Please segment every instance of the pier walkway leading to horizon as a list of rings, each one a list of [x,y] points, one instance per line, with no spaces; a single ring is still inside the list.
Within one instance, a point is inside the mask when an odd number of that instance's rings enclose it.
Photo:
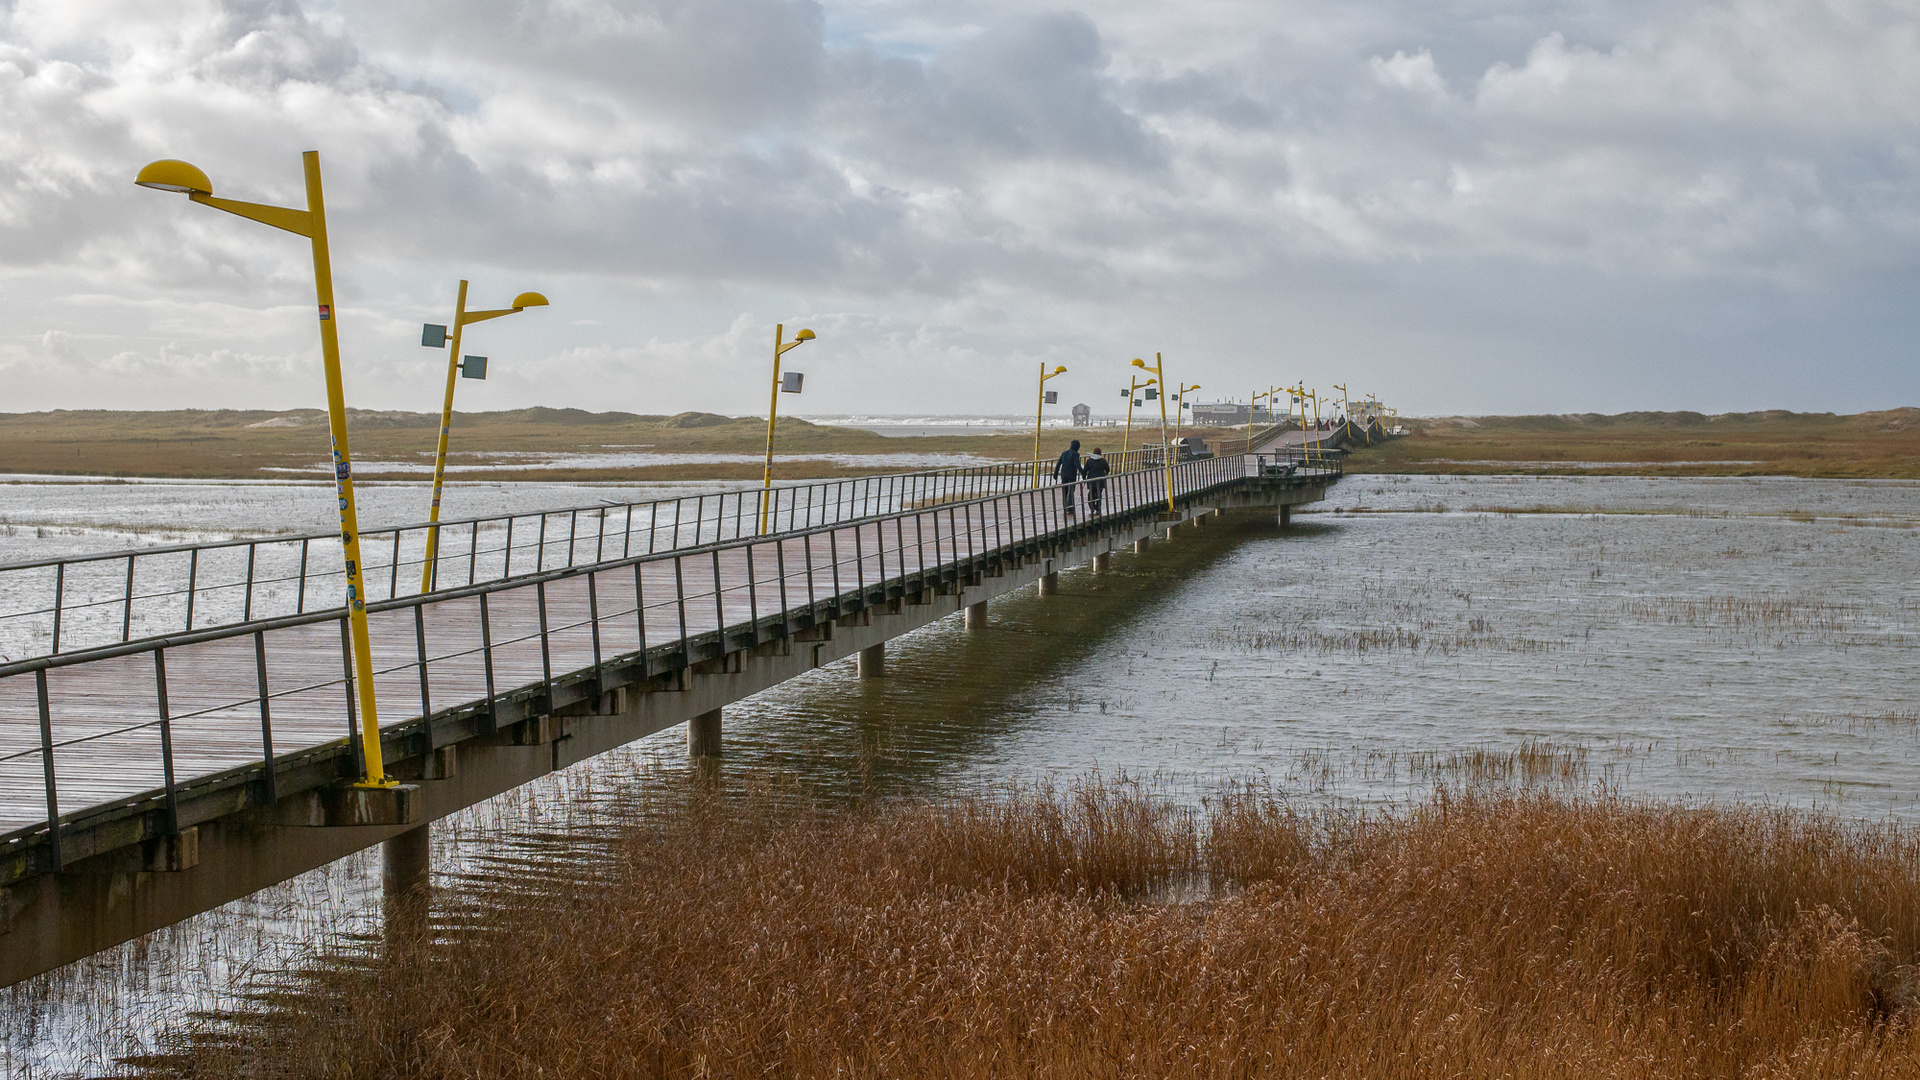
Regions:
[[[757,533],[758,490],[616,507],[582,532],[571,509],[564,534],[537,537],[519,566],[505,533],[530,516],[473,524],[468,557],[442,563],[439,588],[367,604],[383,752],[404,787],[375,796],[349,786],[361,774],[346,609],[337,607],[198,624],[193,609],[207,610],[193,572],[218,545],[113,555],[137,584],[142,559],[170,556],[190,568],[181,589],[122,595],[124,608],[163,598],[178,608],[179,630],[140,638],[123,612],[117,640],[73,651],[50,633],[43,654],[0,665],[0,986],[55,967],[386,839],[584,758],[682,722],[693,741],[718,746],[720,707],[849,654],[875,660],[885,641],[966,608],[971,626],[989,599],[1092,560],[1198,516],[1236,508],[1283,515],[1287,506],[1317,500],[1340,474],[1338,464],[1302,466],[1298,453],[1184,460],[1167,472],[1156,451],[1129,459],[1108,481],[1102,515],[1066,516],[1057,486],[1035,482],[1031,464],[898,475],[778,489],[766,534]],[[320,574],[307,537],[301,578]],[[59,561],[0,569],[42,574]],[[66,596],[56,596],[46,621],[59,622]]]

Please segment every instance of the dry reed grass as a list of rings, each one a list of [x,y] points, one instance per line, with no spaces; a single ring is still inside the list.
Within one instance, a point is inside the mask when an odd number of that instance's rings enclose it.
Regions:
[[[690,1076],[1173,1077],[1629,1077],[1906,1076],[1920,1074],[1914,959],[1920,944],[1920,839],[1905,831],[1754,808],[1698,808],[1493,790],[1449,794],[1385,816],[1298,809],[1259,784],[1229,788],[1184,811],[1131,784],[1088,780],[1068,790],[834,810],[769,789],[728,795],[685,789],[636,814],[604,849],[537,879],[504,877],[467,894],[436,942],[396,950],[377,963],[331,971],[253,1020],[208,1026],[155,1069],[176,1076],[622,1077]]]

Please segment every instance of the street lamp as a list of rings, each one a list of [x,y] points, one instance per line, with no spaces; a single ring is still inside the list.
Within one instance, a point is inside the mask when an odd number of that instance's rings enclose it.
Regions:
[[[1144,388],[1157,386],[1157,380],[1150,378],[1144,381],[1140,381],[1130,373],[1130,387],[1124,392],[1127,396],[1128,406],[1125,434],[1123,440],[1123,470],[1124,466],[1125,455],[1130,447],[1131,418],[1133,409],[1138,403],[1134,395]]]
[[[1347,387],[1343,384],[1333,384],[1334,389],[1341,391],[1343,427],[1351,424],[1351,412],[1347,392]]]
[[[139,186],[187,195],[190,200],[311,239],[324,373],[328,400],[333,469],[337,493],[363,757],[366,772],[357,787],[389,787],[396,783],[385,775],[376,706],[374,675],[369,646],[356,510],[353,488],[319,157],[317,150],[302,153],[307,206],[304,210],[215,198],[207,174],[187,162],[170,159],[155,161],[142,168],[134,181]]]
[[[787,352],[817,337],[811,329],[800,329],[792,342],[784,342],[784,324],[777,324],[766,445],[765,464],[763,474],[763,491],[760,502],[759,531],[764,534],[768,527],[773,449],[778,397],[781,392],[801,393],[804,376],[801,372],[790,373],[787,380],[790,385],[783,384],[781,372],[781,358]]]
[[[1167,436],[1165,398],[1163,393],[1160,397],[1160,406],[1163,441],[1163,458],[1165,469],[1166,494],[1169,513],[1177,513],[1173,497],[1173,466],[1170,440]],[[1156,351],[1156,362],[1151,368],[1142,359],[1136,358],[1131,362],[1132,366],[1151,371],[1164,387],[1163,360],[1161,354]]]
[[[1250,398],[1246,453],[1252,453],[1253,444],[1254,414],[1259,401],[1263,396],[1268,400],[1270,418],[1271,420],[1271,406],[1277,389],[1270,387],[1266,392],[1254,392]]]
[[[428,534],[421,581],[421,592],[430,591],[434,585],[437,568],[438,519],[441,507],[443,483],[456,381],[458,377],[485,379],[487,361],[485,357],[463,357],[461,351],[463,332],[466,325],[517,313],[528,307],[547,306],[549,301],[539,292],[525,292],[515,297],[510,308],[470,312],[466,308],[469,281],[462,279],[458,286],[455,318],[452,328],[450,353],[434,469]],[[422,346],[443,348],[448,342],[448,326],[428,323],[423,329]]]
[[[1043,361],[1040,366],[1039,387],[1034,444],[1033,471],[1033,483],[1036,488],[1039,484],[1040,451],[1041,431],[1044,407],[1048,400],[1049,392],[1045,388],[1046,381],[1067,372],[1067,367],[1057,365],[1051,373],[1046,370],[1046,366]]]

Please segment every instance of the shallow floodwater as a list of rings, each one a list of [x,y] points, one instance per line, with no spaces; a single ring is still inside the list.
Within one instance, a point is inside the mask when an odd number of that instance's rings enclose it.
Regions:
[[[1920,554],[1920,484],[1786,479],[1351,477],[1286,533],[1260,521],[1189,530],[1143,556],[1117,555],[1111,576],[1069,571],[1055,599],[1024,591],[994,603],[988,630],[968,633],[953,618],[889,645],[887,679],[858,681],[847,662],[821,670],[726,710],[726,769],[783,771],[827,792],[935,794],[1099,771],[1150,777],[1175,798],[1195,797],[1223,779],[1259,776],[1299,798],[1379,807],[1421,796],[1436,784],[1547,783],[1578,792],[1600,784],[1635,796],[1783,804],[1870,818],[1920,818],[1920,592],[1911,573]],[[0,996],[0,1060],[15,1070],[93,1067],[140,1045],[179,1010],[231,1004],[247,972],[287,968],[320,942],[335,947],[378,926],[378,862],[365,853]],[[445,885],[501,860],[566,851],[569,821],[649,780],[643,761],[678,769],[684,732],[674,729],[436,825],[436,860]],[[565,502],[579,492],[529,484],[514,500]]]

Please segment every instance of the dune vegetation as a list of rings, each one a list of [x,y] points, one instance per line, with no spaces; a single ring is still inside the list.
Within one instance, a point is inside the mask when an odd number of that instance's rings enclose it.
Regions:
[[[1458,417],[1401,421],[1410,435],[1355,452],[1349,463],[1351,471],[1393,473],[1494,473],[1696,475],[1783,475],[1840,478],[1920,478],[1920,408],[1903,408],[1849,415],[1773,411],[1709,415],[1693,412]]]
[[[768,784],[657,784],[578,859],[517,865],[442,890],[431,934],[404,936],[356,963],[325,963],[241,1016],[199,1018],[174,1035],[174,1052],[143,1063],[157,1075],[188,1077],[1771,1077],[1920,1075],[1920,837],[1904,830],[1755,807],[1694,807],[1473,783],[1390,813],[1299,808],[1260,784],[1225,787],[1194,808],[1165,801],[1137,784],[1088,778],[1070,787],[931,801],[824,804]]]

